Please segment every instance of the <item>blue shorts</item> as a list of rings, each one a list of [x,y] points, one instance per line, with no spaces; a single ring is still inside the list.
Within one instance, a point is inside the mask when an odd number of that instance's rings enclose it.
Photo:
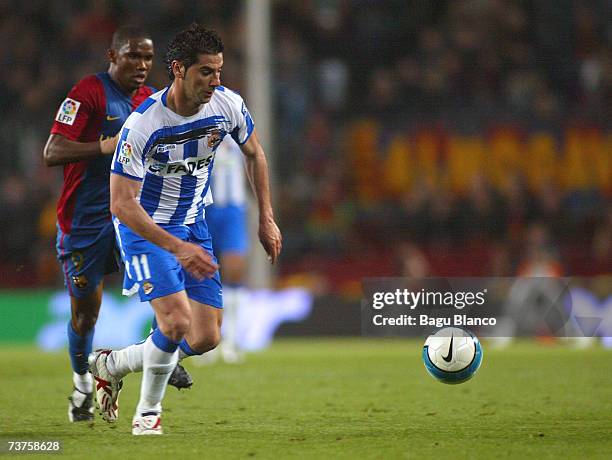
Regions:
[[[207,207],[205,211],[205,217],[213,242],[213,246],[215,254],[222,255],[228,252],[237,253],[245,255],[248,250],[247,223],[247,212],[245,206],[237,206],[233,205],[221,207],[213,205]]]
[[[119,251],[116,245],[115,236],[112,231],[99,235],[88,245],[81,247],[74,247],[70,235],[64,233],[58,228],[56,243],[57,257],[62,267],[65,283],[71,297],[84,298],[92,294],[102,280],[105,274],[117,272],[120,265]]]
[[[174,255],[138,235],[115,219],[115,226],[122,257],[126,268],[124,276],[124,294],[131,295],[138,291],[141,301],[144,302],[185,290],[189,298],[201,303],[222,309],[222,290],[219,270],[212,277],[201,280],[196,279],[183,268]],[[159,225],[164,229],[180,239],[198,244],[203,248],[217,261],[213,253],[211,240],[205,221],[188,225]]]

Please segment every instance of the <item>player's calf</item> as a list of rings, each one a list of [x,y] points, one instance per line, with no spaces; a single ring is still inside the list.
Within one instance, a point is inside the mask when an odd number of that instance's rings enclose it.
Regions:
[[[208,352],[216,348],[219,344],[221,340],[220,334],[218,331],[214,331],[205,335],[201,335],[194,340],[193,343],[190,339],[189,344],[191,349],[194,350],[195,354],[203,354]]]

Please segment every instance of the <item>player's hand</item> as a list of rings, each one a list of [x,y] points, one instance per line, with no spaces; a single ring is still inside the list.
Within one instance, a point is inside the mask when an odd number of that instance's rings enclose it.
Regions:
[[[272,217],[265,217],[260,218],[258,235],[261,243],[268,256],[268,260],[273,264],[275,263],[282,249],[282,235],[277,225]]]
[[[105,155],[109,155],[113,154],[117,145],[120,135],[120,133],[111,138],[108,138],[100,140],[100,147],[101,153]]]
[[[196,244],[187,242],[182,242],[178,249],[174,253],[174,254],[181,265],[193,276],[199,280],[206,278],[211,278],[215,273],[219,267],[213,260],[212,256],[200,246]]]

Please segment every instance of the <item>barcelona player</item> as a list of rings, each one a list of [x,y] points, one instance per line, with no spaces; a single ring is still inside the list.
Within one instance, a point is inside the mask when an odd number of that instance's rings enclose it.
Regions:
[[[68,415],[70,422],[93,420],[93,381],[88,369],[87,356],[91,352],[95,324],[101,304],[104,275],[117,270],[117,251],[109,207],[110,200],[109,179],[111,160],[117,140],[116,136],[129,114],[154,92],[153,88],[144,85],[153,63],[154,47],[150,35],[138,27],[125,26],[115,31],[107,55],[109,63],[108,71],[83,78],[71,90],[59,108],[43,153],[45,164],[49,166],[63,165],[64,181],[57,207],[57,252],[71,301],[71,319],[67,326],[70,359],[73,371],[74,388],[69,400]]]

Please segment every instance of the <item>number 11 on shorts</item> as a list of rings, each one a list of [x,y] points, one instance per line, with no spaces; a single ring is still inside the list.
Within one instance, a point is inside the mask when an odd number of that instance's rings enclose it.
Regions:
[[[148,259],[146,254],[141,254],[140,256],[136,255],[132,256],[131,265],[133,266],[136,277],[136,280],[140,282],[144,279],[151,279],[151,274],[149,266]]]

